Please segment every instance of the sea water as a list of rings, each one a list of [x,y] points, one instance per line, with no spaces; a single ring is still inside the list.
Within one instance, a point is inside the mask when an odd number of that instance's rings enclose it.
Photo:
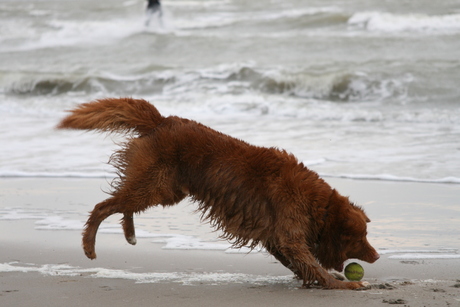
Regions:
[[[12,1],[0,0],[0,177],[72,177],[113,178],[115,169],[106,163],[122,137],[72,131],[59,131],[54,128],[66,111],[81,103],[104,97],[131,97],[148,99],[165,115],[173,114],[196,120],[218,130],[259,146],[276,146],[292,152],[311,169],[326,177],[460,184],[460,10],[457,1],[381,1],[373,0],[333,1],[269,0],[251,1],[227,0],[163,1],[163,20],[145,25],[145,0]],[[68,220],[47,211],[29,212],[3,204],[0,218],[36,218],[36,229],[82,229],[83,218]],[[173,248],[191,246],[227,250],[228,246],[205,246],[183,232],[184,237],[166,236],[156,239]]]

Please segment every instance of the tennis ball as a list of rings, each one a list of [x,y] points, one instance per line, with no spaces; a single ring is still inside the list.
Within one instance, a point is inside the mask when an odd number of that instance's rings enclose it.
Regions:
[[[354,262],[347,265],[344,272],[347,279],[351,281],[359,281],[363,278],[364,274],[364,270],[362,266],[359,264]]]

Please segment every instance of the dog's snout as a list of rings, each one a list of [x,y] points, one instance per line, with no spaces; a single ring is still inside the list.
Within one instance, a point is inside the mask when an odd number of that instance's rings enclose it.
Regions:
[[[368,254],[368,256],[366,260],[366,261],[370,263],[374,263],[376,261],[380,258],[380,256],[378,252],[374,250],[372,250],[372,252]]]
[[[379,253],[375,251],[374,257],[374,261],[373,262],[377,261],[380,257]]]
[[[380,257],[379,253],[373,248],[374,247],[369,246],[365,253],[363,253],[361,257],[355,257],[361,260],[365,261],[369,263],[373,263],[379,259]]]

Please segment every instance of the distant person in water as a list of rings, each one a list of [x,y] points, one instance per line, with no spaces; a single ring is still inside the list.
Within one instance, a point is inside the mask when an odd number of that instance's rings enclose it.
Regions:
[[[148,2],[146,10],[146,20],[145,25],[148,26],[149,26],[151,19],[154,14],[158,12],[158,16],[160,24],[161,26],[162,24],[162,11],[161,4],[159,0],[147,0]]]

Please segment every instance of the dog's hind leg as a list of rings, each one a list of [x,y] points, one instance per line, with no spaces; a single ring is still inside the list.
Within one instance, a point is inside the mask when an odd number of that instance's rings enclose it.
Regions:
[[[146,172],[144,167],[139,169],[137,164],[132,163],[129,170],[130,176],[126,177],[121,187],[116,192],[120,198],[126,199],[126,201],[120,204],[120,212],[124,215],[121,222],[123,229],[125,238],[127,242],[133,245],[137,244],[133,215],[140,213],[148,209],[159,205],[166,206],[170,206],[178,203],[187,196],[188,190],[183,188],[182,185],[178,184],[175,179],[174,172],[170,171],[166,168],[149,172]]]
[[[129,213],[125,212],[122,220],[122,224],[124,233],[126,239],[129,244],[134,245],[138,242],[135,235],[135,231],[133,217],[133,213]]]
[[[95,244],[96,234],[100,224],[104,220],[112,214],[120,212],[120,208],[119,201],[116,197],[112,197],[103,201],[95,206],[88,219],[86,223],[85,228],[83,232],[83,238],[82,243],[85,254],[88,258],[92,259],[96,258],[95,248]]]
[[[133,214],[141,212],[145,210],[149,207],[160,205],[166,206],[175,204],[182,200],[187,195],[180,190],[175,191],[176,193],[165,196],[165,192],[161,194],[159,190],[151,192],[150,195],[142,194],[145,196],[142,201],[134,202],[133,199],[139,199],[135,193],[143,193],[139,190],[137,190],[132,194],[128,194],[130,201],[124,200],[127,198],[120,196],[121,193],[110,198],[96,205],[90,215],[86,223],[83,233],[83,248],[85,253],[88,258],[92,259],[96,258],[95,248],[96,234],[101,222],[111,215],[117,213],[123,213],[122,224],[126,240],[133,245],[137,244],[133,219]]]

